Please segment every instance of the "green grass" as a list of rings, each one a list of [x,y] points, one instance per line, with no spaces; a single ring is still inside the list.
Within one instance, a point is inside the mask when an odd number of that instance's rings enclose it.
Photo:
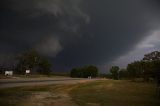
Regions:
[[[119,81],[108,80],[104,81],[100,81],[88,83],[81,84],[72,90],[70,93],[74,102],[75,102],[80,106],[160,106],[160,99],[156,97],[155,87],[153,84],[141,83],[137,83],[126,81]]]

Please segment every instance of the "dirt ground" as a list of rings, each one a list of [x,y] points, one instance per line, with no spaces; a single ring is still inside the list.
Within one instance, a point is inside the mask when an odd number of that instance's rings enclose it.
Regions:
[[[63,92],[64,93],[60,93],[46,92],[38,92],[34,93],[30,96],[26,102],[24,102],[23,106],[77,106],[71,99],[71,98],[68,94]]]
[[[51,88],[48,88],[53,90],[51,90],[40,92],[34,92],[21,103],[23,103],[22,106],[78,106],[77,104],[73,102],[71,96],[70,98],[69,92],[75,87],[77,86],[74,83],[73,85],[71,84],[67,85],[67,84],[63,85],[56,85],[56,88],[54,85],[54,91],[51,86]],[[80,83],[84,83],[88,81],[83,80],[81,81],[78,82]],[[94,104],[92,104],[88,104],[88,106],[99,106]]]
[[[5,104],[5,106],[78,106],[73,100],[73,99],[70,94],[70,90],[71,91],[80,84],[82,83],[91,82],[99,79],[87,80],[89,79],[81,79],[79,80],[69,80],[55,81],[48,85],[49,82],[47,82],[47,85],[42,84],[38,85],[40,84],[37,85],[33,83],[28,86],[24,86],[7,88],[2,88],[0,92],[0,94],[2,94],[4,95],[3,98],[0,99],[0,105],[4,106],[3,105]],[[88,106],[99,106],[91,103],[90,104],[89,102]],[[58,83],[60,84],[55,84]],[[9,92],[9,96],[8,94]],[[9,101],[11,102],[8,102]]]

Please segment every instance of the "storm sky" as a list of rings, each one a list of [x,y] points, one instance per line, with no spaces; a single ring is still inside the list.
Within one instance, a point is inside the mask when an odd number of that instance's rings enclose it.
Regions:
[[[55,70],[69,70],[74,67],[81,66],[87,64],[96,64],[103,73],[112,65],[118,65],[121,67],[125,67],[127,63],[132,61],[141,59],[144,54],[156,50],[160,50],[160,4],[159,0],[1,0],[0,3],[0,62],[2,63],[8,59],[14,57],[12,56],[23,51],[32,49],[38,51],[42,55],[48,58],[53,65]]]

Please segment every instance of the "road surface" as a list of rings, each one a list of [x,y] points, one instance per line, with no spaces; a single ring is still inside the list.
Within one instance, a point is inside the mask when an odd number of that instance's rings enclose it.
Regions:
[[[17,79],[0,79],[0,88],[7,88],[11,87],[26,86],[40,85],[44,85],[57,84],[74,84],[82,82],[91,81],[98,80],[96,79],[92,79],[76,78],[21,78]]]

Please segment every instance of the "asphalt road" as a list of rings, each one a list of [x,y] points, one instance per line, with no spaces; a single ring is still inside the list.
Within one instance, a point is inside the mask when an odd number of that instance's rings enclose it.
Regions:
[[[74,84],[82,82],[91,81],[98,80],[96,79],[90,79],[74,78],[21,78],[19,79],[0,79],[0,88],[7,88],[11,87],[26,86],[30,86],[39,85],[43,85],[58,84]]]

